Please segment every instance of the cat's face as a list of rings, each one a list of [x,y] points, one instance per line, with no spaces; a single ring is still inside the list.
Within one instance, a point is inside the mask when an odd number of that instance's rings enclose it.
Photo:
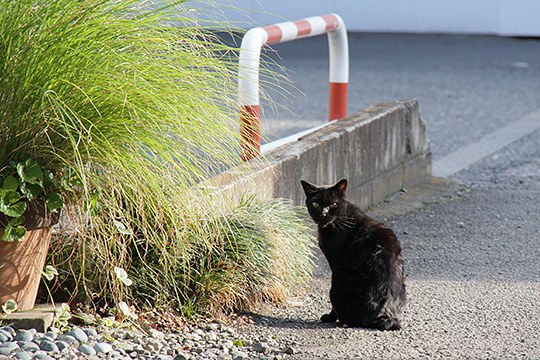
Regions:
[[[306,195],[306,204],[309,214],[318,225],[322,227],[325,227],[331,224],[336,218],[339,215],[342,203],[345,198],[345,192],[347,184],[347,180],[343,179],[333,186],[327,187],[321,187],[314,185],[302,180],[301,183]]]

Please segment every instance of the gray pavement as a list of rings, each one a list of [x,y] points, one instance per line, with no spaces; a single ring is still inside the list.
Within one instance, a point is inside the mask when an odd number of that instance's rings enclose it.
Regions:
[[[271,338],[281,343],[293,346],[296,352],[293,359],[373,359],[536,359],[540,358],[540,304],[540,251],[538,209],[540,198],[540,131],[514,143],[457,175],[461,182],[433,181],[405,194],[399,194],[370,212],[375,217],[385,220],[387,225],[393,228],[403,242],[409,300],[401,331],[384,333],[370,330],[335,327],[318,323],[318,317],[330,307],[328,296],[330,273],[323,258],[319,255],[317,271],[308,291],[283,306],[265,306],[258,311],[254,324],[244,327],[243,332],[258,339]]]
[[[427,120],[434,160],[444,156],[467,144],[478,141],[484,136],[540,107],[540,39],[523,39],[486,36],[394,34],[351,33],[349,37],[350,59],[349,114],[373,104],[399,99],[419,99],[421,115]],[[271,91],[275,106],[264,105],[266,119],[264,123],[265,135],[274,138],[311,126],[314,119],[325,122],[328,110],[328,51],[326,36],[321,36],[275,45],[274,49],[281,58],[278,63],[288,69],[289,74],[297,89],[285,86],[291,93],[283,96]],[[295,121],[280,122],[273,119],[291,119]],[[269,52],[276,59],[276,54]]]
[[[448,359],[540,359],[540,220],[540,130],[535,130],[453,175],[453,180],[433,181],[394,197],[369,213],[394,229],[403,243],[409,300],[401,332],[384,332],[336,327],[318,323],[319,316],[328,309],[329,270],[320,254],[314,278],[306,291],[283,306],[263,306],[254,317],[254,323],[242,329],[246,337],[274,339],[295,349],[294,359]],[[351,51],[354,63],[362,64],[361,70],[353,70],[351,97],[358,107],[393,98],[415,97],[420,100],[421,113],[428,122],[432,150],[436,160],[479,140],[540,107],[540,41],[502,38],[423,35],[353,35],[350,43],[363,45]],[[306,105],[294,104],[303,119],[321,115],[324,106],[310,96],[313,87],[319,86],[315,75],[325,64],[313,63],[302,80],[308,80]],[[364,79],[362,84],[354,85],[360,77]],[[316,48],[307,48],[305,52],[315,52]]]

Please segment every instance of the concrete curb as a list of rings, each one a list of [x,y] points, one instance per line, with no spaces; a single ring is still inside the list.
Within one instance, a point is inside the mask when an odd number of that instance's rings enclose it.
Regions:
[[[32,310],[15,312],[10,314],[4,314],[0,315],[0,322],[13,325],[18,329],[35,329],[39,332],[46,332],[56,319],[60,309],[50,304],[43,304],[41,305],[36,305]]]
[[[332,184],[344,177],[349,181],[348,194],[349,199],[364,209],[380,202],[389,195],[421,181],[431,174],[431,154],[426,132],[426,124],[419,116],[417,100],[406,100],[375,105],[309,134],[296,141],[282,146],[266,153],[262,161],[251,162],[233,170],[225,172],[214,179],[214,186],[222,190],[215,195],[216,199],[220,194],[235,201],[246,194],[256,194],[260,199],[283,198],[292,199],[295,204],[300,205],[304,203],[304,193],[299,183],[301,179],[317,184]]]

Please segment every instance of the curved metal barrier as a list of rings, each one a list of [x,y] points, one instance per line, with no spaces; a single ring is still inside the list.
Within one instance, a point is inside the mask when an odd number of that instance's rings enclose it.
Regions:
[[[244,162],[260,155],[260,119],[259,96],[259,69],[261,48],[265,45],[270,45],[327,33],[329,45],[329,80],[330,84],[329,99],[329,121],[346,117],[349,70],[348,47],[347,35],[345,25],[340,16],[336,14],[325,15],[310,17],[294,21],[253,28],[246,32],[242,40],[239,61],[239,88],[240,116],[241,123],[240,128],[242,138],[241,149],[241,156]]]

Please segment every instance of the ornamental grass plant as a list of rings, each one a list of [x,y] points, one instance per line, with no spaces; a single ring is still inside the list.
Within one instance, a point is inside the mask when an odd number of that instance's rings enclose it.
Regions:
[[[7,164],[21,153],[28,153],[64,183],[64,211],[50,253],[50,262],[59,270],[59,276],[51,286],[53,297],[63,301],[90,301],[103,309],[113,311],[123,301],[139,308],[147,306],[176,308],[185,315],[245,308],[260,299],[283,300],[291,284],[310,275],[312,239],[306,223],[290,203],[280,200],[262,202],[248,196],[240,203],[217,205],[199,184],[216,173],[239,164],[238,148],[239,134],[237,122],[235,49],[225,45],[186,14],[192,10],[182,1],[74,0],[0,0],[0,163]],[[127,271],[127,278],[118,276],[118,268]]]

